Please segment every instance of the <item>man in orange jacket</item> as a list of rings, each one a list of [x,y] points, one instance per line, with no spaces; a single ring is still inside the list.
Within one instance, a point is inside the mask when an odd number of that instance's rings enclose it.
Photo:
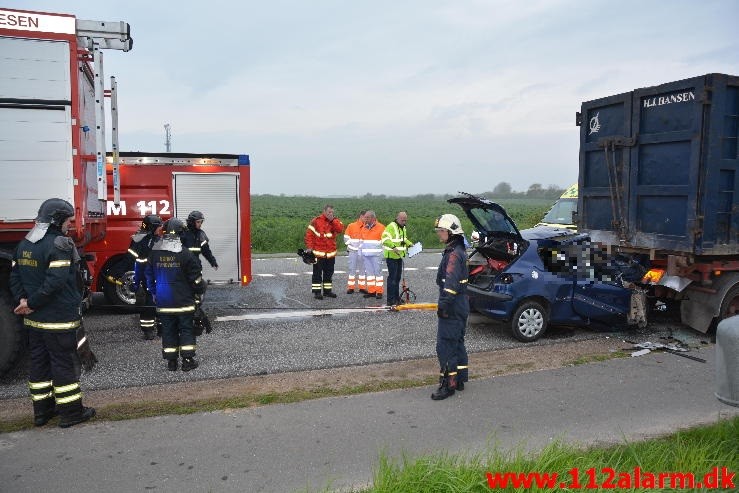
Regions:
[[[365,226],[361,231],[362,244],[361,249],[361,253],[367,277],[367,293],[364,297],[382,299],[384,288],[382,269],[383,248],[381,239],[385,226],[377,221],[375,212],[369,209],[365,214]]]
[[[344,241],[347,248],[348,264],[348,275],[347,294],[353,294],[356,289],[366,291],[366,276],[360,253],[361,240],[360,236],[361,230],[365,226],[364,217],[366,210],[361,210],[356,221],[347,225],[344,235]]]
[[[322,299],[325,297],[336,298],[336,294],[332,292],[332,279],[337,251],[336,244],[336,238],[343,231],[344,227],[340,220],[334,216],[334,209],[332,205],[325,205],[322,214],[312,220],[305,233],[305,244],[308,252],[315,254],[316,262],[313,266],[312,285],[312,291],[316,299]]]

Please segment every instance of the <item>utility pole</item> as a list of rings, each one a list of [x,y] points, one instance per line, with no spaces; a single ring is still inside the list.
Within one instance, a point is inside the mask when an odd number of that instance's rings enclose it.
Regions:
[[[165,149],[167,153],[171,152],[171,126],[169,123],[165,123],[167,124],[164,124],[165,132]]]

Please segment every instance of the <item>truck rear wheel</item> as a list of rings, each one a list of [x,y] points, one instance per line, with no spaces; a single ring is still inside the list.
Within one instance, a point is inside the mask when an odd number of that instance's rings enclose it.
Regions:
[[[135,293],[132,289],[134,275],[133,268],[133,261],[124,258],[115,263],[110,269],[108,269],[103,280],[103,292],[108,302],[113,305],[131,306],[135,305]]]
[[[739,314],[739,285],[735,285],[727,292],[722,301],[719,314],[719,322],[722,320]]]
[[[4,294],[0,293],[0,376],[8,370],[15,364],[20,354],[23,347],[23,327],[21,318],[13,314],[13,304],[9,297]]]

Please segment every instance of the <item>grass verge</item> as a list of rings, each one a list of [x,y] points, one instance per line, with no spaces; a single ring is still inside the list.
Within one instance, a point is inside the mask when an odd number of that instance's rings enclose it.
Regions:
[[[610,489],[635,492],[676,491],[739,491],[739,453],[739,417],[710,425],[677,432],[665,437],[639,442],[626,441],[616,446],[583,448],[557,442],[531,456],[521,449],[510,452],[502,452],[494,447],[487,453],[467,457],[460,455],[442,454],[411,459],[405,458],[394,461],[382,455],[371,487],[357,491],[368,493],[440,492],[531,491],[554,492],[583,490],[602,491]],[[538,487],[535,481],[527,486],[522,481],[515,487],[509,479],[507,488],[499,481],[495,487],[496,473],[516,472],[516,479],[526,478],[527,473],[558,473],[552,485]],[[716,484],[704,483],[702,489],[689,483],[691,473],[696,481],[716,480]],[[722,468],[734,475],[730,484],[722,481]],[[659,483],[659,473],[669,473],[663,484]],[[635,467],[640,469],[638,484]]]
[[[224,398],[195,399],[185,402],[168,402],[152,400],[133,402],[96,407],[96,420],[117,421],[164,415],[188,414],[246,408],[274,404],[286,404],[321,398],[343,396],[425,386],[430,385],[437,381],[437,377],[430,376],[422,379],[385,381],[335,388],[321,387],[305,390],[294,390],[278,393],[271,392],[232,396]],[[22,418],[0,422],[0,434],[34,428],[31,416]],[[46,426],[54,426],[59,422],[57,417]]]

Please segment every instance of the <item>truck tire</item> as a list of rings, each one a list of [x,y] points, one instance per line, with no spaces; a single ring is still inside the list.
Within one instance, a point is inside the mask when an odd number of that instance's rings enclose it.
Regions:
[[[108,302],[113,305],[124,306],[135,306],[135,293],[132,288],[134,274],[133,269],[133,262],[124,258],[114,263],[110,269],[106,269],[103,281],[103,292]],[[109,281],[108,277],[114,279]]]
[[[13,304],[9,297],[3,293],[0,293],[0,375],[2,375],[14,365],[20,355],[24,345],[22,318],[13,314]]]
[[[722,300],[717,323],[725,319],[739,314],[739,283],[730,288]]]

